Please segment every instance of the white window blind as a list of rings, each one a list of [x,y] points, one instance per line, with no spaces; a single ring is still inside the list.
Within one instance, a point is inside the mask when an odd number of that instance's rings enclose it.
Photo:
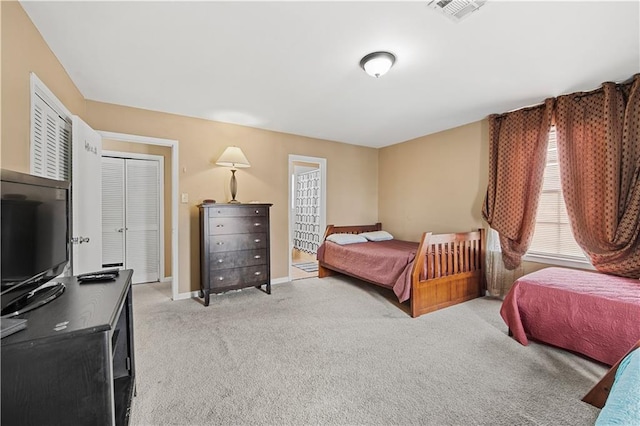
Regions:
[[[38,176],[61,180],[69,180],[71,175],[71,120],[63,117],[43,99],[43,96],[36,91],[32,94],[31,129],[31,173]]]
[[[561,186],[556,135],[555,127],[552,127],[549,134],[547,158],[544,174],[544,179],[537,212],[534,235],[527,255],[548,257],[583,262],[587,260],[582,250],[578,245],[573,237],[562,192]]]

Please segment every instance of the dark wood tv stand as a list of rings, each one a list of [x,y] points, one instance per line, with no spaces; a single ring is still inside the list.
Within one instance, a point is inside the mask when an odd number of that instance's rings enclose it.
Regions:
[[[66,286],[65,292],[53,301],[18,317],[27,319],[27,328],[1,340],[1,425],[61,424],[128,425],[132,397],[135,391],[135,372],[131,280],[132,270],[123,270],[115,281],[79,284],[75,278],[60,279]]]

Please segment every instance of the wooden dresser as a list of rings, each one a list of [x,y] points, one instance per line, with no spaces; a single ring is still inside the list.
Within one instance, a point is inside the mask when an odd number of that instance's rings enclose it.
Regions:
[[[204,298],[205,307],[209,305],[210,293],[218,293],[253,286],[259,288],[266,284],[266,293],[271,294],[270,271],[270,262],[269,209],[271,204],[214,204],[200,204],[200,240],[201,283],[199,295]]]

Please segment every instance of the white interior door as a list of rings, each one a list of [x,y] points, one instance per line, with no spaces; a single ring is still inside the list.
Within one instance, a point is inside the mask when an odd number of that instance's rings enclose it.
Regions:
[[[125,164],[122,158],[102,157],[102,234],[103,240],[102,267],[107,268],[125,266]]]
[[[72,128],[72,270],[74,275],[100,270],[102,266],[102,212],[101,199],[102,175],[99,171],[101,167],[102,143],[102,137],[78,117],[74,115]]]
[[[160,227],[159,206],[159,171],[158,162],[145,160],[127,159],[125,163],[126,177],[125,237],[126,267],[134,270],[134,282],[148,282],[159,281],[159,231]]]

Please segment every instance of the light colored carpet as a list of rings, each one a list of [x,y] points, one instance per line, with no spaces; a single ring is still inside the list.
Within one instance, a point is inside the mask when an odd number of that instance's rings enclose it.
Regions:
[[[206,309],[197,299],[171,302],[168,284],[143,284],[134,286],[134,314],[137,378],[137,391],[131,415],[132,425],[460,425],[592,425],[599,410],[579,400],[606,371],[606,367],[564,351],[536,343],[525,347],[508,337],[499,313],[500,301],[482,298],[412,319],[375,287],[343,276],[322,279],[312,278],[272,286],[272,296],[254,288],[213,297]]]

